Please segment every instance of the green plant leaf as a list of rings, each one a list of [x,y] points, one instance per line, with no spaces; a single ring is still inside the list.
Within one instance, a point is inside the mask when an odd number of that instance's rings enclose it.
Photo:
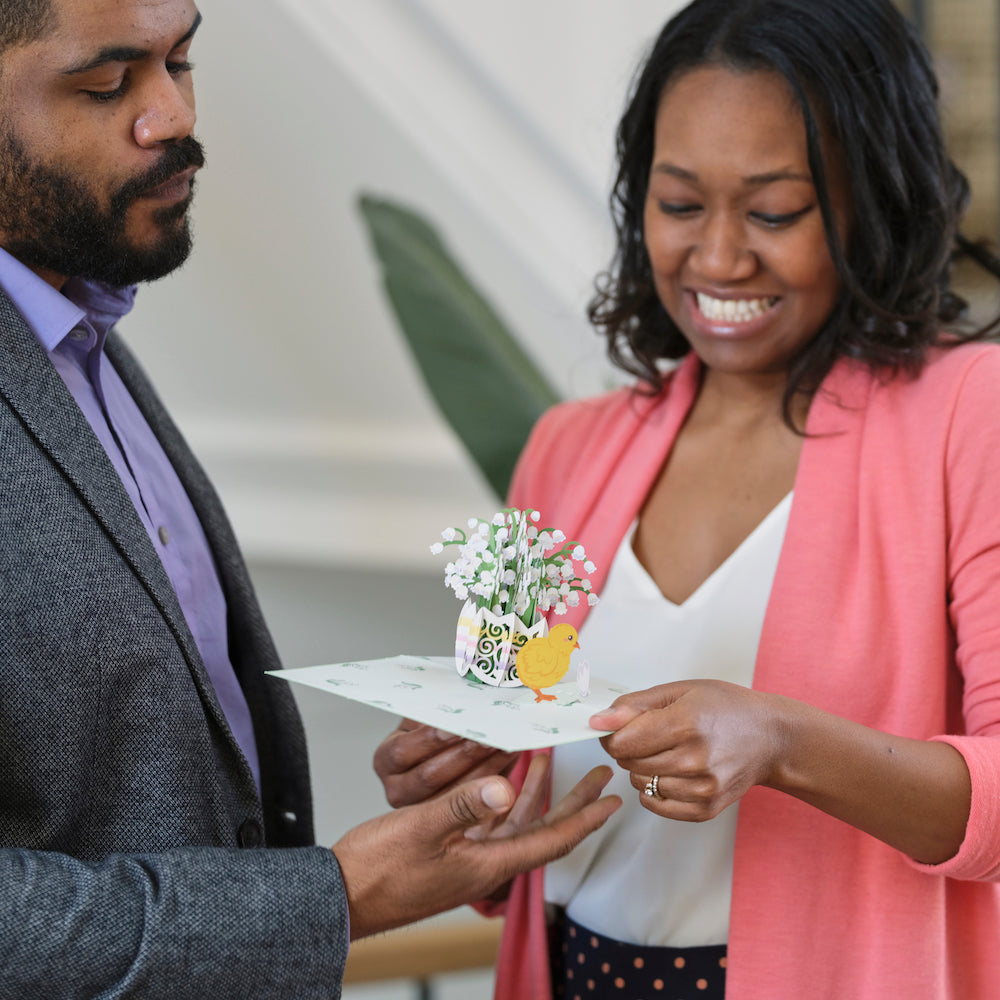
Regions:
[[[383,271],[385,289],[397,319],[434,401],[498,496],[504,498],[518,456],[536,419],[560,398],[503,323],[498,314],[463,272],[431,225],[417,213],[397,203],[362,194],[358,204]]]

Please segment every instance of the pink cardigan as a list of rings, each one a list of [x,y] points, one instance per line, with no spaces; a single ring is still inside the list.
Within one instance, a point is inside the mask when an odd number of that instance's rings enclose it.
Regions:
[[[735,850],[727,990],[729,1000],[888,1000],[970,1000],[1000,996],[1000,818],[1000,401],[1000,347],[968,346],[937,353],[918,379],[876,379],[863,366],[841,361],[825,381],[811,407],[790,519],[763,627],[753,687],[791,696],[889,733],[947,741],[964,754],[974,790],[966,838],[957,856],[939,867],[922,866],[857,830],[779,792],[755,787],[741,800]],[[623,534],[635,518],[695,397],[701,370],[693,356],[680,365],[661,395],[651,400],[625,391],[557,406],[538,422],[515,473],[510,502],[539,509],[544,520],[580,540],[599,567],[594,581],[598,592]],[[541,869],[516,880],[508,903],[495,992],[499,1000],[549,1000]],[[567,619],[580,624],[587,610],[579,607]]]

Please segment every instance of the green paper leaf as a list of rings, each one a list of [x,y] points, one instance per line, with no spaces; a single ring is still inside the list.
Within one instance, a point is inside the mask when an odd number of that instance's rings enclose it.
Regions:
[[[384,285],[398,321],[434,401],[500,499],[505,496],[517,458],[535,421],[544,410],[558,401],[558,395],[506,327],[499,315],[464,273],[432,226],[414,211],[396,203],[363,195],[358,204],[383,271]]]

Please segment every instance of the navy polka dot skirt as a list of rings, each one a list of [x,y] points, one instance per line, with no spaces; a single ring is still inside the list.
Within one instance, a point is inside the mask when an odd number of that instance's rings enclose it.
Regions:
[[[558,1000],[682,1000],[724,1000],[726,960],[726,945],[685,948],[639,946],[604,937],[582,926],[561,913],[557,923],[550,929],[550,956],[554,997]]]

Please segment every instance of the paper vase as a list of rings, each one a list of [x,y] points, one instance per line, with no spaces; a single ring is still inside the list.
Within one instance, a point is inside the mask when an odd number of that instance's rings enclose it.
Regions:
[[[549,634],[547,622],[541,619],[528,628],[514,612],[500,617],[486,609],[478,608],[474,602],[467,600],[460,613],[456,633],[455,660],[458,673],[464,677],[471,674],[470,678],[495,687],[523,686],[516,673],[516,660],[519,650],[529,639]]]

